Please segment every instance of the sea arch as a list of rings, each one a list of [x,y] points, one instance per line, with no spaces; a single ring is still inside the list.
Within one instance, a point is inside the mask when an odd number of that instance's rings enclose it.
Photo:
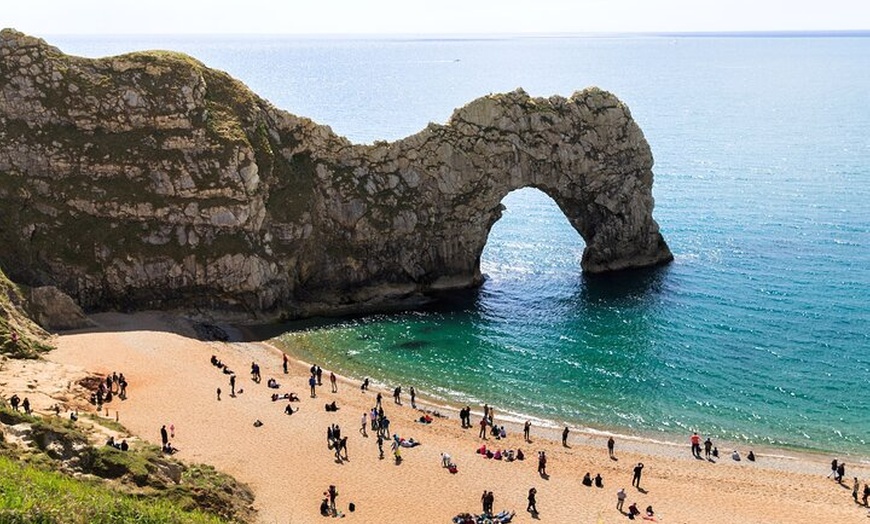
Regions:
[[[597,273],[664,264],[673,258],[652,215],[653,160],[648,143],[626,107],[616,97],[595,87],[565,97],[532,98],[522,90],[480,98],[455,111],[446,126],[430,125],[426,130],[396,144],[411,151],[421,175],[417,194],[422,198],[412,206],[426,211],[429,226],[418,232],[425,246],[418,261],[426,280],[435,288],[480,284],[480,259],[492,225],[502,216],[502,200],[512,191],[530,186],[550,196],[585,243],[581,265],[584,272]]]

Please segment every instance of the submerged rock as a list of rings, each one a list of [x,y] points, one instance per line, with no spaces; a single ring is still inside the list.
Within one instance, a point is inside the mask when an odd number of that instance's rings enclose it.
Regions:
[[[385,301],[431,291],[474,286],[481,282],[479,262],[489,230],[502,214],[501,200],[512,190],[534,186],[552,197],[586,243],[581,267],[593,273],[656,265],[673,259],[652,215],[652,154],[629,109],[611,94],[593,87],[567,97],[533,98],[521,90],[486,96],[456,110],[445,126],[432,124],[415,135],[393,142],[357,145],[310,120],[278,110],[234,79],[187,56],[168,52],[144,52],[99,59],[71,57],[42,41],[9,29],[0,34],[0,191],[4,204],[0,225],[0,265],[14,278],[31,285],[56,285],[86,308],[202,308],[297,315],[376,308]]]

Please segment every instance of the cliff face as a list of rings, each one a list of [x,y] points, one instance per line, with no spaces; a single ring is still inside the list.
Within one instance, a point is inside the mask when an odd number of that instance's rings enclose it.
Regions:
[[[534,186],[553,198],[586,242],[583,271],[602,272],[664,263],[673,259],[652,217],[652,158],[649,147],[625,106],[609,93],[593,88],[564,97],[532,98],[520,90],[481,98],[455,111],[447,125],[431,125],[417,134],[395,142],[356,146],[323,126],[274,108],[239,82],[182,54],[146,52],[94,60],[68,56],[40,40],[9,30],[0,31],[0,213],[0,264],[12,277],[32,285],[56,285],[87,308],[196,307],[303,314],[318,309],[349,307],[429,290],[473,286],[480,282],[479,261],[490,227],[501,216],[501,199],[513,189]]]

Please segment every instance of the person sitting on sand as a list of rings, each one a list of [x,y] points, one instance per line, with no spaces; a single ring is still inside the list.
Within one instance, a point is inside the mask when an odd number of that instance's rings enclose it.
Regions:
[[[172,446],[171,442],[165,442],[167,443],[163,445],[162,449],[163,453],[170,455],[171,455],[178,451],[178,449]]]
[[[736,461],[740,461],[741,459],[739,452],[736,450],[735,449],[732,453],[732,459]]]
[[[115,447],[115,445],[114,436],[110,436],[107,441],[106,444],[106,446]]]
[[[585,486],[590,487],[594,484],[591,478],[591,475],[588,471],[584,476],[581,482]]]
[[[603,488],[603,478],[602,478],[600,473],[597,473],[595,478],[594,481],[595,486],[599,488]]]
[[[288,415],[292,415],[295,411],[298,411],[298,409],[294,411],[291,404],[288,403],[285,407],[284,412],[284,413]]]
[[[325,410],[328,412],[333,412],[338,411],[339,408],[337,406],[335,401],[333,401],[333,402],[325,404]]]
[[[516,455],[516,459],[521,461],[524,460],[524,456],[525,457],[521,449],[518,449]]]
[[[267,387],[274,389],[279,389],[279,385],[276,380],[277,379],[271,378],[267,381]]]
[[[754,462],[756,458],[754,453],[751,449],[747,456],[747,459],[750,461]]]
[[[634,502],[629,506],[628,511],[628,518],[631,520],[635,520],[636,516],[640,514],[640,510],[637,507],[636,502]]]
[[[128,451],[129,447],[128,443],[127,443],[126,439],[123,439],[120,444],[118,448],[122,451]]]

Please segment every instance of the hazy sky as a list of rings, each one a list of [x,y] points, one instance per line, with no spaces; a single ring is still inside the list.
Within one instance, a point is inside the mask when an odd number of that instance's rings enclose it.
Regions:
[[[254,0],[238,1],[150,0],[146,2],[126,2],[120,0],[13,0],[4,2],[0,14],[0,27],[12,27],[37,36],[57,34],[200,33],[224,34],[423,33],[519,33],[586,32],[817,30],[870,29],[870,0],[661,0],[377,0]]]

